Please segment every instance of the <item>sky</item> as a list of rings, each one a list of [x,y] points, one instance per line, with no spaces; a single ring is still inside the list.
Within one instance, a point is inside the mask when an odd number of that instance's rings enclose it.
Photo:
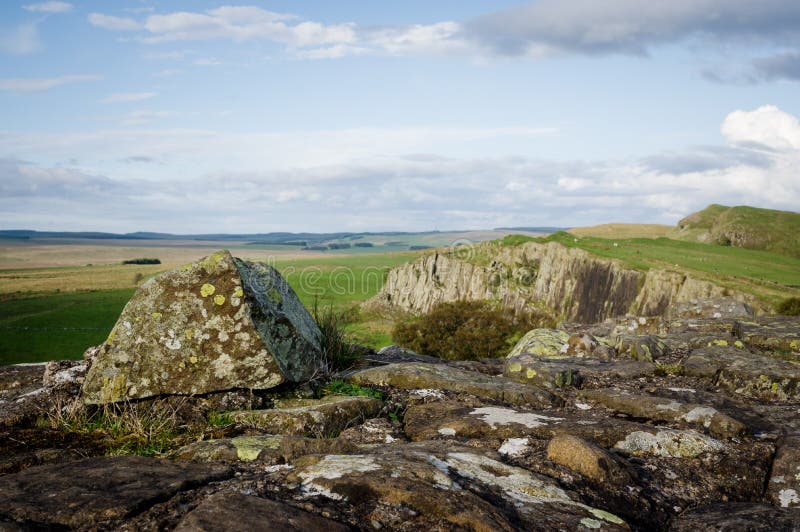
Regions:
[[[579,226],[610,222],[671,223],[712,203],[800,211],[800,3],[795,0],[534,0],[405,0],[401,2],[298,0],[234,2],[143,0],[64,1],[4,0],[0,6],[0,229],[131,232],[218,233],[459,230],[517,226]]]

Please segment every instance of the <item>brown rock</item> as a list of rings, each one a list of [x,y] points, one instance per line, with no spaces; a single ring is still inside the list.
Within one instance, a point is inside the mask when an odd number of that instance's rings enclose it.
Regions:
[[[633,480],[630,470],[624,462],[608,451],[579,437],[562,434],[552,438],[547,447],[547,458],[572,470],[598,483],[606,483],[618,485],[630,484]]]

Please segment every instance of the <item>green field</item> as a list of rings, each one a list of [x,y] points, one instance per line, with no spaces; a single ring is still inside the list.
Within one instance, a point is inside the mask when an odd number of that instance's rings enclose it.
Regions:
[[[619,260],[631,268],[644,271],[654,268],[686,272],[697,278],[706,279],[726,287],[752,294],[771,307],[787,297],[800,295],[800,259],[780,254],[734,247],[675,240],[666,238],[648,239],[644,238],[624,239],[613,239],[581,237],[561,232],[536,240],[542,242],[556,241],[566,246],[583,249],[599,256]]]
[[[0,301],[0,365],[16,363],[79,358],[86,348],[104,341],[125,304],[134,292],[134,288],[121,289],[82,291],[41,295]],[[393,254],[337,256],[310,259],[278,261],[272,264],[284,274],[303,302],[310,308],[316,300],[320,306],[331,306],[339,312],[350,311],[352,322],[348,326],[354,341],[378,347],[389,343],[389,324],[376,317],[359,315],[352,310],[359,303],[376,294],[382,285],[386,272],[391,268],[415,258],[416,253],[406,252]],[[65,271],[55,268],[46,270],[47,276],[58,277]],[[42,269],[36,273],[43,276]]]

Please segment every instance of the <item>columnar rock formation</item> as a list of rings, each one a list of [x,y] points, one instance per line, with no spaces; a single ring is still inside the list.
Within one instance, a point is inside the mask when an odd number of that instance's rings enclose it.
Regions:
[[[676,272],[654,269],[644,272],[624,268],[619,262],[599,258],[579,249],[569,248],[554,242],[544,244],[531,242],[514,247],[490,242],[479,244],[471,251],[438,252],[424,256],[410,263],[391,270],[381,291],[367,304],[381,306],[385,305],[416,313],[426,313],[438,302],[461,300],[500,300],[505,306],[517,309],[547,307],[567,320],[588,323],[630,313],[649,316],[662,315],[670,305],[698,298],[718,297],[728,292],[723,287]],[[753,298],[744,294],[731,294],[736,298],[754,305]]]

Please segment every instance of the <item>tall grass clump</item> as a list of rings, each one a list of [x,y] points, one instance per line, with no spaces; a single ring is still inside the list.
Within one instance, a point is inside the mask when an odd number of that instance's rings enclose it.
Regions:
[[[324,366],[328,373],[347,369],[353,366],[360,354],[356,347],[348,341],[344,327],[347,322],[346,314],[333,309],[332,305],[324,306],[320,305],[319,301],[315,300],[312,307],[312,315],[321,332],[320,343]]]
[[[800,297],[791,297],[782,301],[777,307],[777,313],[780,314],[790,316],[800,316]]]

